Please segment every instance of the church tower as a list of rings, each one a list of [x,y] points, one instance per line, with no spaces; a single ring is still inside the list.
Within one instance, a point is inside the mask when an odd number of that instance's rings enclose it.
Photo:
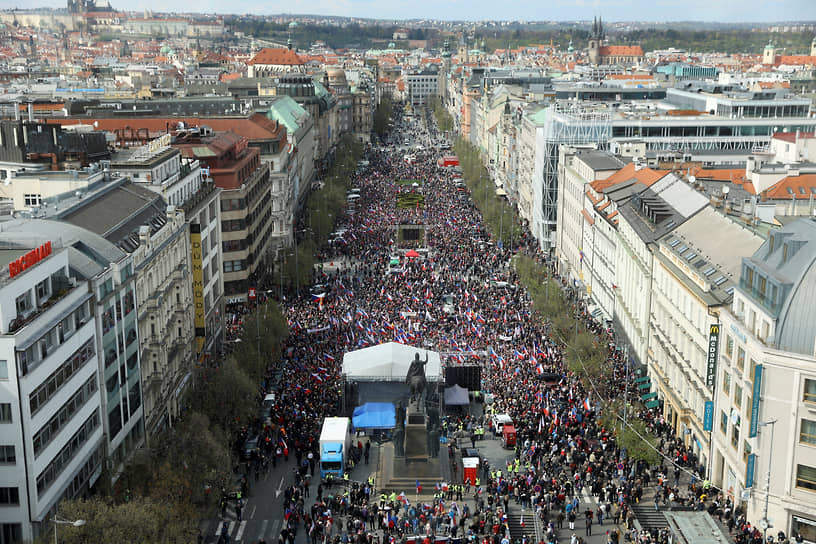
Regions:
[[[602,20],[598,17],[594,17],[591,34],[588,43],[587,52],[590,63],[596,65],[600,63],[600,49],[603,43],[604,36],[603,33]]]
[[[448,79],[451,67],[451,53],[449,49],[449,42],[446,38],[444,41],[442,55],[442,64],[438,78],[438,91],[443,107],[446,106],[448,98]]]
[[[771,65],[775,64],[776,56],[776,49],[772,41],[769,41],[768,45],[765,46],[763,53],[763,57],[762,64],[767,65]]]

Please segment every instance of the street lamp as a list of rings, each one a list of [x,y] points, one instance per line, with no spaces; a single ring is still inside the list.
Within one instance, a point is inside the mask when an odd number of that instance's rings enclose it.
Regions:
[[[767,531],[770,526],[768,518],[768,513],[770,489],[770,484],[771,468],[775,423],[779,420],[770,420],[770,421],[758,423],[760,427],[771,426],[771,433],[769,445],[768,460],[768,468],[766,478],[766,488],[764,510],[763,517],[760,521],[760,526],[763,530],[763,542],[767,542]]]
[[[80,527],[86,524],[86,521],[82,519],[78,519],[73,521],[60,519],[56,516],[50,520],[54,523],[54,540],[55,544],[58,544],[58,535],[57,533],[58,525],[70,525],[74,527]]]

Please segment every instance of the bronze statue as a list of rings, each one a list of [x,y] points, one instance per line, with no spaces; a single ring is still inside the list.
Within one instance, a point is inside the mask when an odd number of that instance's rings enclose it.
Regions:
[[[428,361],[428,355],[426,350],[425,360],[421,362],[419,352],[415,353],[415,357],[410,366],[406,376],[406,383],[410,385],[411,401],[416,400],[418,406],[419,405],[427,385],[425,373],[425,366]]]

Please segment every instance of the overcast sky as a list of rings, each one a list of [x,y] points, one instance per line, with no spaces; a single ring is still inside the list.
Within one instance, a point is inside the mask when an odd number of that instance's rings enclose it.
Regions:
[[[177,11],[184,12],[192,10],[209,13],[239,13],[276,14],[280,13],[337,15],[390,19],[419,18],[474,20],[587,20],[598,14],[608,21],[667,21],[688,20],[737,22],[816,21],[816,0],[515,0],[509,1],[481,0],[290,0],[281,2],[238,0],[199,0],[195,2],[184,0],[110,0],[114,8],[121,10],[138,10],[149,9],[159,12]],[[0,9],[41,6],[63,7],[67,4],[62,0],[0,0]]]

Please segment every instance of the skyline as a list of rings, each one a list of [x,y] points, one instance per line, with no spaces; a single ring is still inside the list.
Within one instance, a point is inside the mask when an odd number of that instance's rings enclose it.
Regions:
[[[179,0],[139,0],[129,5],[111,0],[111,5],[119,11],[141,11],[239,15],[252,14],[259,15],[330,16],[352,17],[385,20],[428,19],[471,21],[586,21],[597,15],[610,22],[689,22],[698,21],[732,23],[787,23],[816,21],[816,2],[810,0],[555,0],[544,10],[539,3],[528,0],[515,1],[509,6],[485,0],[449,0],[442,2],[396,0],[385,3],[372,0],[293,0],[286,4],[286,10],[282,12],[280,4],[257,5],[246,2],[226,2],[222,0],[204,0],[196,3],[197,10],[190,11],[190,4]],[[0,10],[21,9],[19,0],[0,0]],[[47,0],[36,7],[49,8],[65,8],[65,2],[60,0]],[[34,6],[21,6],[29,10]]]

